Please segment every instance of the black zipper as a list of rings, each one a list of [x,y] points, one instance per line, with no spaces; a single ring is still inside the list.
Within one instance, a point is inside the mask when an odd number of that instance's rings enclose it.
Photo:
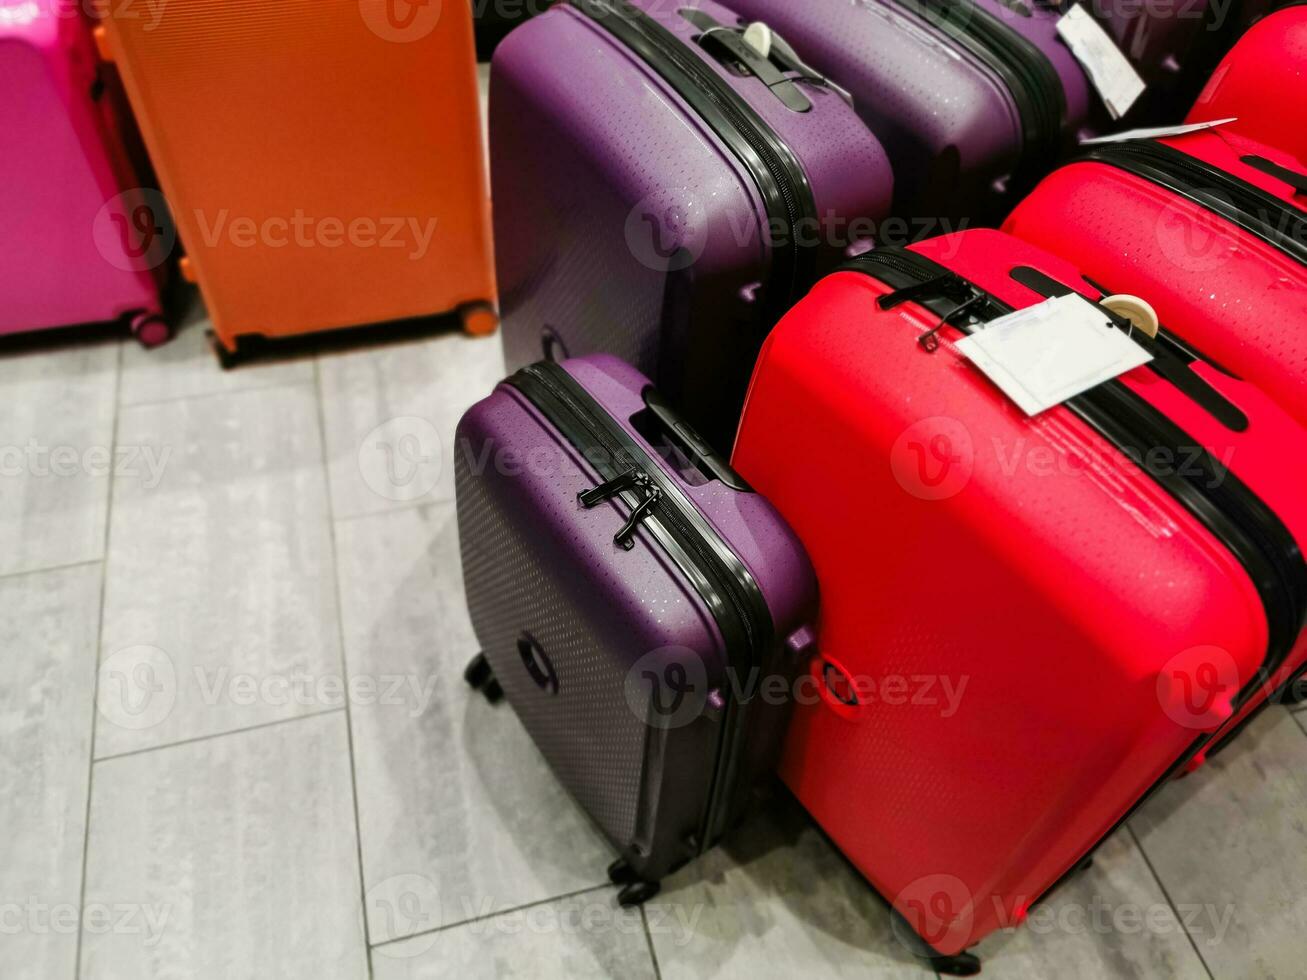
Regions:
[[[802,245],[798,229],[817,220],[817,210],[810,181],[795,153],[729,83],[673,33],[626,0],[569,0],[571,6],[596,22],[643,61],[684,99],[732,152],[749,173],[764,202],[769,220],[765,236],[771,247],[772,258],[763,295],[764,318],[768,327],[802,297],[816,276],[816,244]],[[786,241],[779,246],[771,229],[779,219]]]
[[[1148,181],[1189,200],[1243,229],[1302,264],[1307,264],[1307,214],[1270,193],[1231,174],[1163,143],[1150,140],[1130,140],[1094,146],[1082,159],[1112,166]]]
[[[1268,626],[1268,649],[1259,675],[1244,686],[1235,702],[1235,711],[1247,704],[1293,649],[1307,617],[1307,565],[1293,535],[1264,503],[1228,470],[1217,483],[1231,492],[1218,495],[1208,491],[1216,468],[1205,452],[1201,473],[1192,482],[1182,477],[1166,479],[1144,469],[1231,550],[1247,569],[1265,608]],[[1064,403],[1067,408],[1123,451],[1150,445],[1177,447],[1187,438],[1182,431],[1119,381],[1110,381]],[[979,294],[986,299],[984,311],[971,307],[973,314],[986,320],[1012,312],[1012,308],[928,258],[901,248],[876,250],[849,262],[844,269],[868,274],[896,290],[950,275],[972,295]],[[1059,887],[1095,851],[1200,754],[1212,746],[1219,730],[1198,736],[1149,789],[1042,894],[1047,895]],[[944,323],[956,307],[951,297],[943,305]],[[1216,746],[1220,747],[1244,727],[1251,717]],[[942,305],[923,300],[922,304],[936,313]],[[961,331],[971,333],[970,324],[952,324]],[[1298,679],[1307,671],[1304,667],[1293,674]]]
[[[1176,459],[1185,448],[1199,451],[1192,473],[1162,473],[1140,466],[1218,538],[1244,565],[1258,591],[1266,614],[1270,641],[1262,669],[1267,677],[1279,667],[1293,648],[1307,618],[1307,566],[1295,537],[1277,516],[1242,480],[1220,465],[1187,434],[1120,381],[1114,379],[1066,402],[1065,406],[1134,460],[1146,460],[1148,451],[1158,446],[1171,449]],[[967,334],[974,329],[970,322],[950,322],[965,302],[968,315],[979,323],[1013,312],[1013,308],[932,260],[904,249],[886,247],[851,260],[844,268],[869,274],[895,289],[920,288],[926,283],[938,283],[936,297],[920,296],[916,301],[945,314],[944,321]],[[1240,700],[1246,700],[1258,686],[1255,681],[1246,687]]]
[[[1018,181],[1031,181],[1038,170],[1043,169],[1060,154],[1067,111],[1065,94],[1060,77],[1052,63],[1040,48],[1002,20],[971,2],[959,4],[954,0],[888,0],[891,4],[910,11],[952,40],[956,40],[1002,80],[1012,95],[1022,122],[1023,142]]]
[[[586,507],[620,496],[632,510],[624,526],[615,533],[615,542],[626,548],[633,547],[636,530],[644,529],[683,572],[706,604],[720,631],[733,677],[748,677],[752,668],[766,669],[775,631],[768,605],[753,575],[658,461],[646,449],[628,435],[561,365],[542,361],[522,369],[508,379],[588,461],[604,482],[582,494],[580,501]],[[733,696],[735,685],[728,683],[720,693],[724,700],[721,734],[712,785],[695,846],[701,853],[715,841],[730,813],[740,745],[747,719],[747,707]]]

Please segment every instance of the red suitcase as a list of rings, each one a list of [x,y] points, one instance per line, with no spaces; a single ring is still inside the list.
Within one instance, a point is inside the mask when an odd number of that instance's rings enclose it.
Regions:
[[[1198,122],[1235,117],[1237,121],[1230,126],[1245,136],[1279,147],[1301,159],[1307,159],[1307,3],[1299,3],[1270,14],[1248,30],[1220,64],[1197,99],[1187,121]]]
[[[1230,370],[1259,386],[1307,424],[1307,213],[1307,163],[1220,127],[1162,140],[1136,140],[1094,146],[1082,160],[1054,172],[1013,212],[1003,229],[1020,238],[1073,259],[1086,276],[1108,290],[1146,295],[1167,325]]]
[[[1307,432],[1257,389],[1224,373],[1165,331],[1155,341],[1139,336],[1156,360],[1031,419],[956,351],[955,340],[997,315],[1073,290],[1092,299],[1100,296],[1067,262],[996,231],[976,230],[901,249],[872,251],[823,281],[773,330],[754,374],[733,460],[740,474],[774,503],[808,548],[823,592],[817,647],[789,734],[781,774],[802,803],[898,913],[895,920],[943,972],[974,972],[978,965],[966,949],[996,929],[1020,922],[1031,904],[1082,862],[1156,786],[1189,767],[1241,705],[1265,700],[1267,673],[1307,661],[1307,639],[1302,638],[1307,576],[1299,544],[1307,539]]]

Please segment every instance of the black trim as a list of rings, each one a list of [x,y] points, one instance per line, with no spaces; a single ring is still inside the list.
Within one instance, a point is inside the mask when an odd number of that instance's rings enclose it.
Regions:
[[[753,575],[652,452],[629,435],[561,365],[541,361],[517,372],[507,380],[583,455],[604,481],[614,480],[633,468],[659,491],[639,529],[654,540],[685,575],[708,608],[722,636],[731,671],[738,677],[747,677],[754,666],[764,670],[776,637],[769,607]],[[720,834],[730,814],[743,735],[748,718],[747,706],[734,698],[734,684],[727,684],[721,693],[726,702],[713,784],[697,838],[699,853],[709,848]],[[643,493],[633,490],[622,492],[622,498],[632,510],[647,502]]]
[[[1307,194],[1307,174],[1292,170],[1262,156],[1249,154],[1241,157],[1241,162],[1251,167],[1267,174],[1289,185],[1298,194]]]
[[[1112,166],[1151,182],[1194,203],[1234,224],[1300,263],[1307,265],[1307,214],[1265,191],[1227,172],[1163,143],[1145,139],[1103,144],[1094,147],[1081,159]]]
[[[764,202],[769,221],[763,236],[771,246],[771,261],[764,290],[761,321],[769,326],[801,298],[816,276],[817,244],[801,245],[797,229],[818,219],[811,183],[795,153],[730,84],[696,52],[690,51],[680,38],[626,0],[569,0],[570,6],[599,25],[649,66],[693,109],[748,171]],[[776,219],[782,220],[786,241],[779,247],[769,227]]]
[[[1181,343],[1163,327],[1159,327],[1157,338],[1151,338],[1141,331],[1132,334],[1134,340],[1154,357],[1147,367],[1154,373],[1170,382],[1203,408],[1219,422],[1232,431],[1242,433],[1248,429],[1250,422],[1245,413],[1190,368],[1194,362],[1208,360],[1193,349]],[[1013,280],[1042,296],[1055,297],[1075,294],[1075,290],[1031,266],[1018,266],[1009,271]],[[1104,297],[1112,294],[1094,286]],[[1086,284],[1093,286],[1086,278]]]
[[[1244,687],[1235,703],[1235,711],[1246,705],[1291,652],[1307,618],[1307,568],[1296,540],[1275,514],[1247,486],[1222,468],[1219,489],[1228,493],[1210,493],[1209,478],[1200,474],[1196,480],[1172,475],[1169,479],[1141,467],[1216,535],[1246,567],[1267,612],[1269,643],[1262,670]],[[1066,402],[1065,406],[1123,451],[1141,444],[1177,447],[1187,437],[1177,426],[1119,381],[1110,381]],[[990,319],[1013,309],[927,257],[897,247],[868,252],[841,268],[872,276],[896,290],[948,276],[987,297],[989,317],[981,317],[979,308],[972,309],[974,319]],[[1115,824],[1042,893],[1041,898],[1057,888],[1164,786],[1182,772],[1194,758],[1212,745],[1218,731],[1200,735]],[[948,312],[957,304],[948,299],[918,301],[933,312]],[[1215,464],[1205,452],[1202,469],[1216,476]],[[954,325],[963,332],[970,332],[971,325]],[[1294,678],[1302,676],[1306,668],[1297,671]],[[1249,717],[1235,732],[1251,721]]]
[[[974,3],[958,3],[953,0],[887,0],[891,4],[909,11],[958,44],[983,63],[1001,79],[1011,94],[1022,122],[1023,146],[1018,168],[1017,183],[1031,183],[1060,155],[1067,112],[1066,97],[1059,74],[1043,51],[1014,28]]]

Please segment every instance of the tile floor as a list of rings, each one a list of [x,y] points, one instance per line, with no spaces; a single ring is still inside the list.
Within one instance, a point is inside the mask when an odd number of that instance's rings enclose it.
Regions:
[[[469,696],[459,672],[476,648],[463,603],[447,453],[457,416],[502,373],[498,342],[459,334],[218,371],[203,344],[203,313],[198,309],[172,345],[151,353],[119,340],[0,354],[0,384],[10,407],[0,422],[0,446],[21,448],[0,480],[0,643],[6,666],[0,712],[0,978],[224,978],[654,977],[927,976],[894,937],[883,905],[790,803],[760,817],[703,862],[677,875],[643,913],[617,910],[604,874],[610,851],[553,780],[509,709]],[[1208,769],[1166,791],[1105,848],[1093,869],[1054,897],[1031,927],[985,942],[987,977],[1300,977],[1307,936],[1307,714],[1276,709]],[[1076,914],[1104,907],[1108,923]]]
[[[129,980],[595,978],[928,977],[894,936],[884,906],[791,803],[760,816],[702,862],[676,875],[643,911],[620,911],[604,878],[611,852],[550,776],[510,710],[468,695],[459,674],[476,647],[464,608],[447,451],[458,414],[491,387],[502,371],[498,342],[450,334],[404,344],[257,363],[223,374],[205,349],[199,308],[172,344],[149,353],[119,339],[0,354],[0,454],[0,658],[0,977],[4,980]],[[1094,867],[1060,891],[1021,929],[982,945],[987,977],[1299,977],[1307,953],[1307,716],[1275,709],[1205,771],[1168,789],[1102,850]]]

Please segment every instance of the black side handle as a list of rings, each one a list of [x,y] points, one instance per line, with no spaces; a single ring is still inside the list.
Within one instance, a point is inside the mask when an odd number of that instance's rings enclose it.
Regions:
[[[1227,428],[1235,432],[1245,432],[1249,426],[1249,419],[1239,408],[1192,370],[1192,365],[1200,356],[1180,345],[1167,333],[1162,332],[1154,339],[1137,330],[1133,338],[1155,358],[1147,366],[1155,373],[1172,384]],[[1056,298],[1072,294],[1076,291],[1034,267],[1020,266],[1010,270],[1010,278],[1045,298]],[[1111,295],[1107,290],[1086,280],[1087,284],[1104,296]],[[1115,324],[1118,318],[1109,315]]]
[[[656,420],[662,431],[684,452],[690,457],[697,469],[707,477],[718,481],[739,492],[752,492],[752,488],[730,465],[728,461],[720,454],[669,405],[664,397],[657,389],[650,386],[644,390],[643,397],[651,417]]]
[[[1302,174],[1274,162],[1266,158],[1255,155],[1248,155],[1241,158],[1241,162],[1288,184],[1294,188],[1296,194],[1307,194],[1307,174]]]

